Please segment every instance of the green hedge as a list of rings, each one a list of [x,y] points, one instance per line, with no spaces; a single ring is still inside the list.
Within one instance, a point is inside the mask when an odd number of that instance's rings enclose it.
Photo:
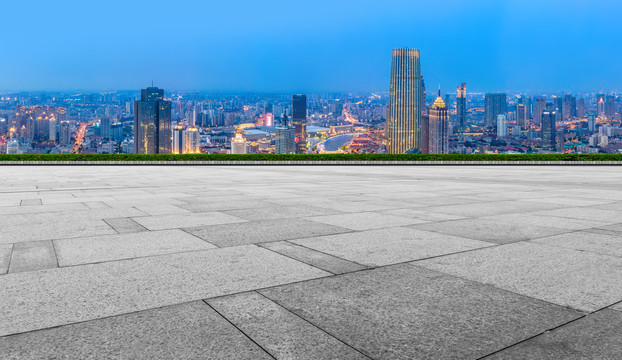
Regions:
[[[397,154],[315,154],[293,155],[277,155],[273,154],[263,155],[252,154],[244,155],[217,154],[211,155],[204,154],[170,155],[100,154],[55,154],[45,155],[31,154],[9,155],[0,155],[0,161],[310,161],[562,161],[566,162],[581,161],[622,161],[622,154],[487,154]]]

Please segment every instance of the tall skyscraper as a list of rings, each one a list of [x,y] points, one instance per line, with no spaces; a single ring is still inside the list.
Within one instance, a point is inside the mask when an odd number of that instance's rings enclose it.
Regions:
[[[172,154],[184,154],[187,146],[186,143],[186,131],[183,125],[178,124],[174,127],[173,132],[173,139]]]
[[[67,121],[61,121],[59,127],[59,141],[60,145],[64,146],[68,146],[71,145],[71,127],[69,122]]]
[[[562,103],[563,111],[563,119],[566,120],[570,119],[577,116],[577,98],[570,94],[565,94],[563,98],[563,105]]]
[[[591,132],[595,132],[596,130],[596,117],[594,114],[590,114],[588,117],[588,131]]]
[[[466,104],[466,83],[462,83],[457,89],[456,113],[456,125],[459,130],[463,130],[466,126],[466,117],[467,113]]]
[[[135,102],[134,109],[134,120],[135,154],[170,154],[172,145],[171,122],[171,102],[164,100],[164,90],[154,87],[141,90],[141,100]]]
[[[562,116],[564,108],[563,105],[563,98],[559,96],[555,95],[553,95],[553,108],[557,117],[556,121],[562,121],[563,117]]]
[[[425,82],[423,76],[421,78],[421,87],[420,100],[421,98],[420,107],[422,115],[422,116],[426,114],[427,113],[426,94]]]
[[[505,114],[507,110],[507,97],[505,93],[486,93],[485,96],[485,127],[495,127],[496,125],[497,116],[500,114]]]
[[[393,49],[392,58],[390,88],[387,127],[387,152],[393,154],[400,154],[412,149],[421,150],[421,120],[422,116],[421,101],[422,88],[420,62],[420,52],[416,49]]]
[[[449,122],[447,106],[441,97],[440,88],[439,90],[438,96],[431,107],[429,109],[429,153],[434,154],[447,154],[449,151],[448,139],[449,127]]]
[[[545,110],[542,114],[542,131],[541,135],[542,143],[542,147],[546,149],[553,150],[556,148],[556,121],[557,115],[554,110]]]
[[[292,100],[292,120],[295,130],[296,153],[303,154],[307,152],[307,132],[306,128],[307,106],[307,95],[293,95]]]
[[[502,138],[506,137],[508,133],[507,128],[507,118],[505,114],[499,114],[497,117],[497,137]]]
[[[607,95],[605,99],[605,103],[604,110],[605,116],[610,119],[614,119],[616,110],[615,107],[615,96],[611,95]]]
[[[284,114],[281,121],[277,126],[275,130],[275,154],[295,154],[296,152],[295,132],[295,128],[290,125],[286,114]]]
[[[109,117],[102,117],[100,120],[100,134],[104,139],[108,139],[110,138],[111,128],[111,121]]]
[[[605,95],[603,94],[597,94],[597,116],[605,116]]]
[[[583,99],[579,99],[577,103],[577,117],[582,118],[586,117],[585,116],[585,100]]]
[[[421,129],[420,152],[423,154],[430,154],[430,118],[429,114],[423,114],[421,120]]]
[[[534,117],[533,115],[535,125],[537,126],[541,126],[542,122],[542,115],[544,111],[546,108],[546,98],[544,97],[537,97],[536,100],[534,112]]]
[[[522,103],[523,98],[519,98],[516,107],[516,124],[522,128],[526,128],[527,120],[527,113],[525,104]]]

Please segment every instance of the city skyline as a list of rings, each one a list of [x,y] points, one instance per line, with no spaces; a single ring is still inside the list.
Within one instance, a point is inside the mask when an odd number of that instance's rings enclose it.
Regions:
[[[96,13],[89,5],[67,0],[52,4],[42,3],[29,9],[30,28],[19,27],[20,16],[8,17],[4,27],[20,34],[4,38],[9,50],[0,60],[0,91],[114,90],[143,88],[151,80],[164,89],[306,93],[330,91],[388,91],[390,49],[408,47],[420,49],[423,57],[421,68],[429,84],[441,84],[448,89],[466,81],[471,92],[515,91],[608,92],[618,90],[622,72],[615,61],[622,53],[616,45],[614,15],[622,9],[622,4],[610,1],[570,1],[561,6],[553,1],[473,1],[467,2],[449,1],[440,14],[434,4],[394,1],[389,4],[345,1],[337,3],[317,2],[313,6],[293,5],[279,0],[258,4],[242,1],[232,4],[205,4],[195,1],[183,0],[173,7],[157,2],[147,8],[144,4],[113,1]],[[156,35],[137,42],[146,24],[155,24]],[[14,2],[6,5],[7,13],[24,13],[24,6]],[[55,20],[55,27],[46,26],[51,19]]]

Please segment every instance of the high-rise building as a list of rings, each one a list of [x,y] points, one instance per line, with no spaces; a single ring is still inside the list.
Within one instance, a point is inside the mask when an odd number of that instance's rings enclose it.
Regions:
[[[199,152],[200,138],[198,128],[195,126],[191,126],[186,129],[186,153],[191,154],[198,154]]]
[[[164,90],[154,87],[141,90],[141,100],[134,103],[134,118],[135,154],[167,154],[171,153],[172,142],[171,125],[171,101],[164,101]]]
[[[506,114],[507,108],[507,97],[505,93],[486,93],[485,96],[485,127],[495,127],[496,125],[497,116],[500,114]]]
[[[174,127],[173,132],[173,139],[172,154],[181,154],[185,153],[186,149],[186,131],[183,125],[178,124]]]
[[[393,154],[400,154],[412,149],[421,150],[420,144],[422,111],[421,106],[421,87],[420,50],[403,48],[393,50],[392,57],[390,89],[387,124],[387,152]]]
[[[423,114],[421,120],[421,129],[420,152],[423,154],[430,154],[430,119],[429,114]]]
[[[284,114],[281,121],[277,126],[275,130],[275,154],[295,154],[296,152],[295,132],[295,128],[290,125],[286,114]]]
[[[105,139],[109,139],[111,134],[111,121],[109,117],[102,117],[100,120],[100,135]]]
[[[589,116],[588,114],[588,131],[591,132],[595,132],[596,130],[596,117],[594,114],[590,114]]]
[[[615,111],[616,113],[615,104],[616,106],[615,100],[615,96],[611,95],[607,95],[605,99],[604,112],[605,116],[610,119],[615,119]]]
[[[522,98],[521,98],[517,101],[519,101],[516,106],[516,124],[522,128],[525,128],[527,123],[527,113],[525,105],[521,102]]]
[[[433,104],[429,109],[429,153],[434,154],[447,154],[449,150],[448,140],[449,136],[449,122],[447,106],[441,97],[440,88],[439,93]]]
[[[59,141],[60,145],[64,146],[68,146],[71,145],[71,127],[69,122],[67,121],[61,121],[59,127]]]
[[[463,130],[466,126],[466,118],[467,114],[466,103],[466,83],[462,83],[461,86],[457,87],[456,113],[456,125],[459,130]]]
[[[541,136],[542,142],[542,147],[546,149],[553,150],[556,148],[556,121],[557,115],[554,110],[545,110],[542,114],[542,132]]]
[[[579,99],[577,103],[577,117],[582,118],[586,117],[585,116],[585,100],[583,99]]]
[[[421,78],[421,86],[420,99],[421,99],[420,103],[420,107],[422,115],[422,116],[426,114],[427,114],[426,94],[425,82],[423,76]]]
[[[556,117],[557,115],[556,121],[562,121],[563,119],[562,115],[564,107],[563,106],[563,98],[559,96],[555,95],[553,95],[553,110],[555,110]]]
[[[507,119],[505,114],[499,114],[497,117],[497,137],[502,138],[506,137],[508,133],[507,128]]]
[[[542,115],[546,108],[546,98],[544,97],[537,97],[536,100],[534,112],[534,117],[533,115],[535,125],[537,126],[541,126],[542,122]]]
[[[602,117],[600,116],[605,116],[605,94],[597,94],[596,98],[597,104],[597,116]]]
[[[293,125],[295,129],[296,153],[303,154],[307,152],[307,132],[306,128],[307,106],[307,95],[292,95],[292,119]]]
[[[577,98],[570,94],[565,94],[563,98],[563,105],[562,103],[563,111],[563,120],[567,120],[577,116]]]

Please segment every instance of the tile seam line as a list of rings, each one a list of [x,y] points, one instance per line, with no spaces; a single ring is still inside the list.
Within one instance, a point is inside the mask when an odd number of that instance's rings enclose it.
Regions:
[[[281,253],[269,248],[260,245],[259,243],[257,246],[263,249],[270,251],[274,253],[302,263],[320,270],[323,271],[327,272],[332,275],[337,275],[339,274],[333,272],[326,269],[321,268],[316,265],[311,264],[308,262],[298,259],[295,258],[289,255]]]
[[[294,246],[299,246],[303,248],[323,254],[338,259],[358,265],[366,269],[357,270],[351,272],[353,272],[362,270],[366,270],[372,268],[368,265],[365,265],[357,262],[340,257],[336,255],[327,253],[323,251],[311,248],[307,246],[299,244],[293,242],[291,241],[300,240],[304,240],[304,238],[300,239],[296,239],[284,240],[286,242]],[[332,236],[330,235],[325,235],[328,236]],[[340,274],[336,274],[334,275],[338,275]]]
[[[293,312],[288,308],[266,295],[259,291],[254,291],[254,292],[283,309],[287,312],[298,318],[302,320],[308,324],[329,336],[360,354],[364,356],[369,359],[374,359],[374,358],[366,354],[352,345],[349,344],[343,340],[332,334],[305,318]]]
[[[263,351],[274,360],[278,359],[270,352],[258,343],[251,337],[225,316],[215,308],[208,303],[204,298],[202,302],[211,309],[219,316],[226,321],[238,331],[242,334],[259,348]]]

